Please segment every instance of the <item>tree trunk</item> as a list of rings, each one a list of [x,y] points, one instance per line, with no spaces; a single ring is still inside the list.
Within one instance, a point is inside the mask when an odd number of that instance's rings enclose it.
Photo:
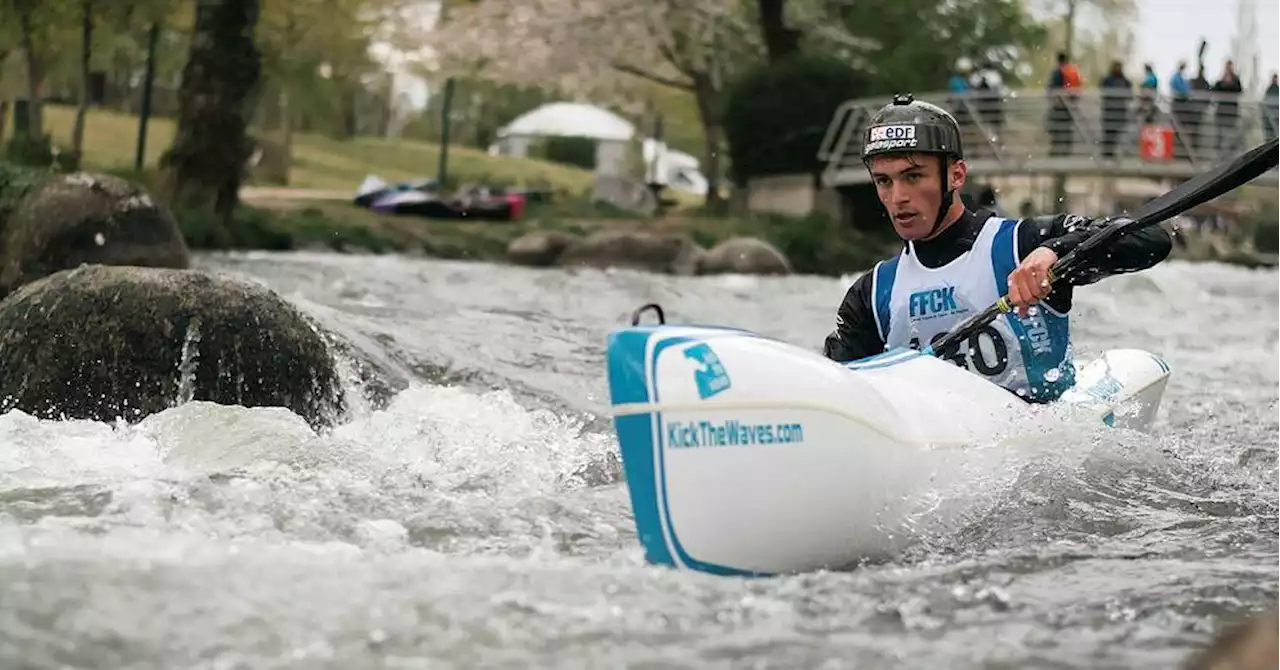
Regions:
[[[261,75],[261,55],[252,38],[260,10],[259,0],[197,0],[195,21],[189,54],[178,95],[178,123],[173,143],[160,162],[166,173],[165,195],[172,206],[213,210],[224,223],[230,222],[254,145],[246,130],[256,102]]]
[[[7,126],[9,103],[9,99],[0,99],[0,144],[4,139]],[[7,60],[10,50],[4,48],[0,48],[0,71],[3,71],[4,64]]]
[[[93,0],[83,0],[81,7],[82,13],[82,39],[80,59],[80,87],[77,110],[72,133],[72,150],[74,158],[74,165],[77,170],[82,162],[83,139],[90,94],[90,64],[92,45],[93,23]]]
[[[707,209],[713,212],[719,212],[722,200],[719,193],[720,169],[720,158],[722,142],[722,129],[720,120],[716,111],[719,107],[719,92],[709,75],[700,74],[693,77],[695,99],[704,135],[704,157],[702,169],[708,183],[708,187],[704,202]]]
[[[281,85],[279,104],[281,143],[285,175],[287,175],[291,167],[292,157],[292,143],[294,127],[294,109],[291,103],[287,83]]]
[[[40,87],[42,77],[41,66],[33,35],[32,14],[36,4],[29,2],[15,3],[19,19],[21,35],[21,46],[25,55],[27,74],[28,121],[28,137],[38,138],[43,135]]]
[[[784,8],[785,0],[759,0],[757,4],[762,35],[769,61],[775,63],[794,53],[798,50],[799,38],[799,32],[786,27],[784,15]]]

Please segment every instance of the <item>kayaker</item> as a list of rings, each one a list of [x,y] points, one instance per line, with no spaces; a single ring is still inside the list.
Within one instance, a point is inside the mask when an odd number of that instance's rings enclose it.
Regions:
[[[1059,258],[1115,218],[1091,218],[1064,213],[1012,220],[966,209],[959,195],[965,184],[966,171],[959,127],[952,115],[935,105],[900,94],[869,119],[861,155],[896,232],[907,243],[898,255],[880,262],[851,285],[838,309],[835,330],[825,339],[825,356],[841,362],[865,358],[903,345],[919,350],[1007,293],[1016,310],[990,324],[956,352],[944,353],[952,361],[1032,402],[1051,402],[1074,383],[1068,315],[1072,304],[1072,287],[1090,284],[1106,276],[1148,269],[1168,257],[1173,245],[1166,230],[1156,225],[1122,236],[1094,255],[1088,267],[1060,282],[1051,292],[1046,273]]]

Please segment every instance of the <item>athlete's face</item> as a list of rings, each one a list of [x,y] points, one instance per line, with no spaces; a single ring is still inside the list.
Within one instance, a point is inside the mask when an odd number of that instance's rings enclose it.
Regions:
[[[918,240],[929,236],[938,213],[943,193],[943,185],[940,177],[941,161],[938,156],[927,154],[888,154],[872,158],[869,167],[880,200],[885,207],[898,234],[903,240]],[[967,168],[962,160],[951,161],[947,177],[951,188],[958,190],[964,183]]]

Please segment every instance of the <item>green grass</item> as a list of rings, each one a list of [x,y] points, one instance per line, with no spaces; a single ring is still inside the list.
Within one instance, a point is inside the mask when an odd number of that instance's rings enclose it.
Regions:
[[[290,187],[354,191],[367,174],[375,174],[390,181],[435,176],[440,150],[437,144],[410,140],[362,137],[341,141],[307,133],[294,135],[294,162],[290,174]],[[494,157],[473,148],[450,146],[448,171],[458,182],[487,181],[503,184],[543,186],[574,197],[590,193],[594,179],[590,171],[529,158]],[[84,141],[84,166],[96,170],[117,170],[132,166],[136,148],[138,121],[136,116],[105,110],[91,110],[87,117]],[[170,118],[152,118],[148,124],[145,164],[147,168],[155,168],[162,154],[171,144],[175,126]],[[45,127],[58,146],[70,146],[75,109],[69,106],[45,105],[44,110]],[[6,138],[13,132],[6,128]]]

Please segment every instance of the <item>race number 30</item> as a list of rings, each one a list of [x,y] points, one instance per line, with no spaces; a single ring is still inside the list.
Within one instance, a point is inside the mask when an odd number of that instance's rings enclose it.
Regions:
[[[941,357],[958,366],[966,368],[985,376],[996,376],[1006,371],[1009,363],[1008,348],[1004,340],[992,326],[988,325],[968,338],[965,347],[959,347],[955,350],[941,353]],[[931,338],[930,345],[935,345],[949,333],[943,332],[935,335]],[[910,348],[918,350],[921,348],[919,338],[914,336],[909,343]]]

